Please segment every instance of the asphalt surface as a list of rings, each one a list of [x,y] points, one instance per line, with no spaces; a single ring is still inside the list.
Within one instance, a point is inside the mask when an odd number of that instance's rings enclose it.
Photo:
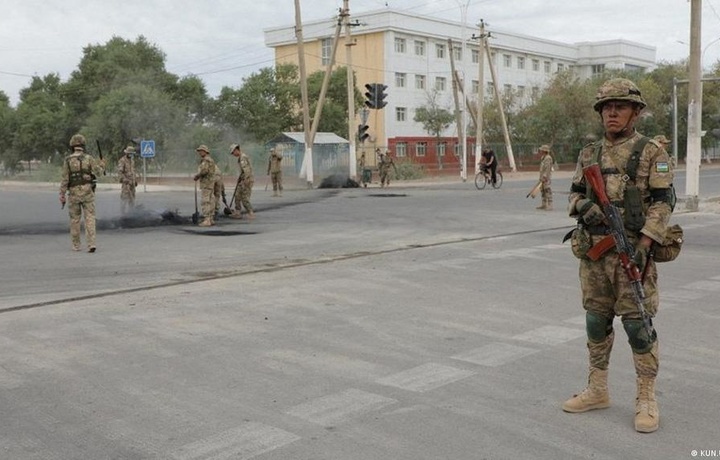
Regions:
[[[611,408],[584,414],[564,414],[559,405],[585,385],[587,362],[576,262],[561,237],[574,225],[564,212],[568,174],[555,175],[555,211],[535,211],[538,201],[525,198],[536,175],[508,174],[502,189],[477,191],[472,184],[452,180],[392,184],[391,188],[288,190],[278,199],[261,189],[254,190],[255,221],[220,219],[218,226],[204,230],[188,223],[194,205],[192,187],[154,188],[137,194],[142,210],[129,218],[119,218],[119,191],[106,186],[99,189],[98,253],[71,252],[66,211],[60,211],[55,188],[0,183],[0,415],[0,459],[415,459],[680,459],[719,455],[720,348],[718,344],[720,276],[717,205],[711,197],[702,197],[700,212],[684,213],[680,205],[672,220],[685,228],[686,242],[679,260],[660,266],[661,306],[656,325],[660,338],[661,367],[657,387],[662,426],[655,434],[637,434],[633,428],[635,384],[631,353],[619,323],[610,376]],[[717,183],[713,171],[706,171],[708,183]]]

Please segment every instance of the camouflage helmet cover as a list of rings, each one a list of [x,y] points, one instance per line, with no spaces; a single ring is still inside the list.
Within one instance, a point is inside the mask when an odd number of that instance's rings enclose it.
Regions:
[[[84,147],[86,144],[86,140],[84,136],[80,134],[76,134],[71,137],[69,144],[70,148],[79,147]]]
[[[538,151],[543,152],[548,152],[548,154],[551,150],[549,145],[545,144],[543,145],[541,145],[538,149]]]
[[[123,151],[124,154],[135,154],[136,152],[134,146],[127,146]]]
[[[629,101],[638,105],[641,109],[647,106],[638,87],[630,80],[622,78],[615,78],[605,81],[599,88],[596,95],[596,100],[593,107],[596,112],[601,112],[603,105],[607,102],[612,100],[623,101]]]

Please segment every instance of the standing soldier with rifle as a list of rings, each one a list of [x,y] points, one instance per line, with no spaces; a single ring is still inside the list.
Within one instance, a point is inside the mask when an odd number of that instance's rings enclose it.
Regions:
[[[239,175],[233,199],[235,202],[235,208],[230,216],[232,218],[240,219],[243,206],[247,213],[247,217],[250,219],[254,218],[254,211],[250,201],[254,179],[251,161],[247,154],[243,152],[238,144],[232,144],[230,148],[230,154],[234,156],[238,159]]]
[[[535,209],[550,211],[553,209],[553,199],[551,185],[552,173],[554,161],[549,145],[542,145],[538,150],[538,154],[541,158],[540,162],[539,179],[542,204]]]
[[[118,162],[118,174],[121,185],[121,214],[124,215],[129,211],[134,210],[137,182],[138,178],[135,171],[134,162],[135,147],[129,146],[123,150],[123,154]]]
[[[636,85],[627,79],[615,78],[602,83],[597,93],[593,109],[599,113],[605,131],[604,138],[582,148],[572,182],[569,203],[569,215],[578,219],[578,227],[572,233],[573,254],[580,259],[579,273],[583,306],[586,312],[587,347],[589,352],[589,375],[587,387],[579,394],[565,401],[562,407],[564,411],[574,413],[609,407],[610,401],[607,383],[609,361],[614,339],[613,319],[618,315],[629,340],[635,367],[637,388],[634,425],[638,432],[653,432],[659,427],[659,410],[655,396],[655,383],[659,365],[658,340],[652,321],[658,310],[659,300],[655,262],[648,254],[653,244],[663,242],[675,202],[672,164],[666,151],[655,141],[635,131],[634,125],[646,103]]]
[[[282,196],[283,187],[282,180],[282,167],[283,155],[274,148],[271,148],[268,164],[267,173],[271,178],[273,189],[273,197]]]
[[[81,240],[80,236],[81,224],[81,219],[84,213],[86,239],[88,251],[93,254],[96,250],[96,228],[95,195],[96,177],[104,171],[105,163],[102,159],[98,161],[93,157],[85,152],[86,140],[82,134],[75,134],[70,139],[69,146],[73,151],[63,162],[61,185],[59,195],[59,199],[63,208],[69,200],[68,210],[70,221],[70,231],[73,251],[81,250]]]

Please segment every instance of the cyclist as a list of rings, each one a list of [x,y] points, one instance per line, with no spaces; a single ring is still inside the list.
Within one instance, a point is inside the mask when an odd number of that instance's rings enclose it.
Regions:
[[[489,168],[491,175],[491,181],[494,187],[495,183],[496,185],[497,177],[496,173],[497,169],[497,159],[495,154],[493,150],[489,148],[485,148],[482,153],[481,158],[481,169],[485,174]]]

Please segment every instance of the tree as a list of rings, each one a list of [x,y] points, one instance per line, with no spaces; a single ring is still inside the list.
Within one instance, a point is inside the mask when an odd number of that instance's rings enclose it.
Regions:
[[[255,137],[257,141],[263,143],[268,141],[283,131],[302,130],[302,123],[299,114],[299,91],[298,70],[296,66],[291,64],[280,64],[275,69],[269,68],[264,68],[243,80],[243,85],[238,90],[223,86],[216,102],[215,114],[217,118],[238,130],[244,131]]]
[[[438,99],[438,91],[435,90],[431,92],[427,92],[427,104],[416,109],[414,121],[422,124],[424,130],[436,139],[436,153],[438,165],[438,169],[443,170],[442,156],[439,154],[437,146],[439,146],[441,134],[452,124],[455,118],[452,112],[440,106]]]
[[[15,129],[15,121],[16,119],[15,112],[10,105],[10,101],[7,95],[2,91],[0,91],[0,167],[0,173],[4,174],[9,171],[13,171],[18,159],[12,149],[13,140]]]
[[[347,67],[340,67],[332,72],[330,78],[322,112],[321,119],[318,125],[318,132],[332,132],[340,136],[349,138],[347,88]],[[310,101],[310,114],[314,114],[318,103],[322,85],[326,71],[315,72],[308,77],[308,90]],[[354,106],[356,109],[362,106],[363,98],[362,94],[354,84],[355,89],[354,94]]]
[[[63,102],[61,96],[61,82],[58,74],[49,74],[43,78],[33,77],[30,87],[21,90],[19,103],[16,112],[16,129],[12,146],[16,156],[20,160],[44,160],[56,157],[56,153],[67,152],[67,143],[73,131],[69,110]]]

